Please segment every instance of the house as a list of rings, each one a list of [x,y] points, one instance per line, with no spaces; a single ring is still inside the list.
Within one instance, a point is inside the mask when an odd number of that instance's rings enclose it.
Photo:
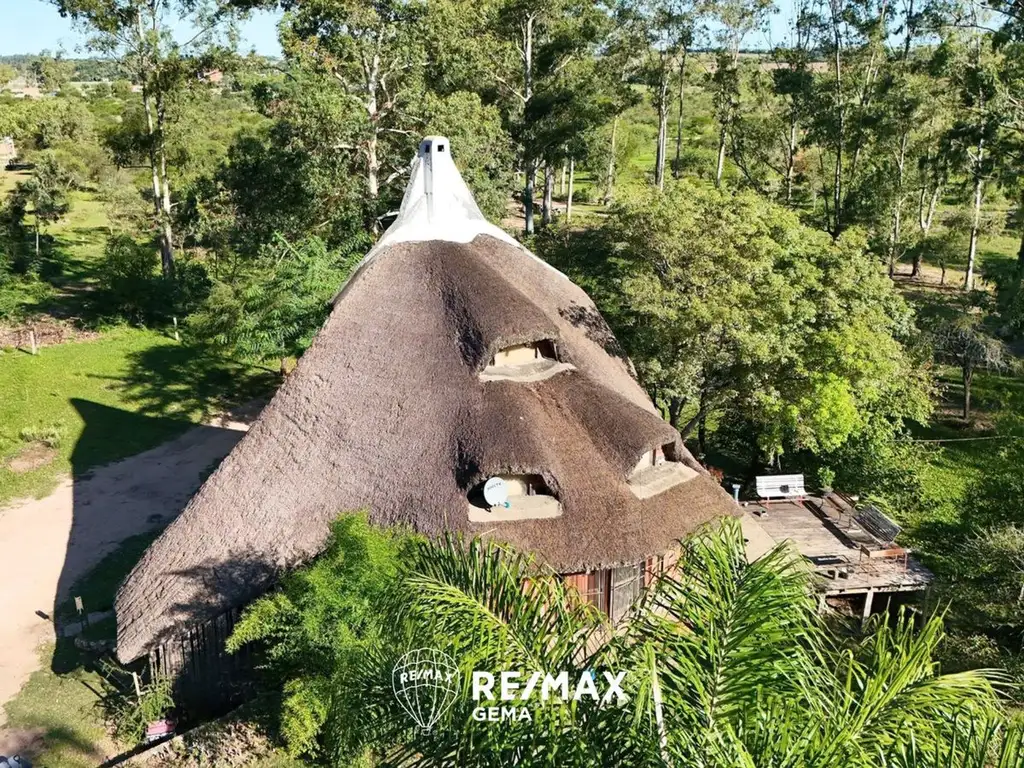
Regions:
[[[678,540],[718,516],[740,514],[737,504],[697,463],[636,381],[632,367],[592,301],[580,288],[483,217],[453,163],[448,139],[430,136],[421,143],[398,218],[337,293],[331,314],[297,367],[242,440],[137,564],[117,594],[118,657],[126,663],[177,638],[189,627],[225,616],[271,587],[277,573],[314,557],[324,547],[331,521],[341,512],[365,508],[376,525],[404,524],[430,537],[454,531],[498,539],[535,554],[615,618],[631,603],[646,573],[672,559]]]

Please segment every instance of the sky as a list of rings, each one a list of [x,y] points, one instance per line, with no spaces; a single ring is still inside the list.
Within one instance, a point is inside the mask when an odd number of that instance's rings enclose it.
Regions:
[[[91,55],[83,47],[87,36],[68,20],[61,18],[53,4],[42,0],[0,0],[0,55],[37,54],[45,49],[51,52],[63,51],[67,57]],[[280,12],[259,12],[242,26],[240,51],[244,53],[252,49],[263,55],[279,56],[281,52],[277,39],[276,25],[280,17]],[[776,6],[780,11],[772,16],[769,30],[751,34],[744,41],[745,45],[754,48],[767,48],[785,38],[793,4],[792,0],[777,0]],[[182,27],[178,36],[183,39],[188,30]]]
[[[63,51],[67,57],[90,56],[84,47],[87,35],[78,30],[69,20],[61,18],[54,5],[43,0],[0,0],[0,55],[36,54],[46,49],[52,52]],[[276,27],[280,13],[261,12],[244,24],[241,30],[240,51],[245,52],[254,49],[260,54],[276,56],[280,55]],[[182,26],[179,37],[183,37],[188,30]]]

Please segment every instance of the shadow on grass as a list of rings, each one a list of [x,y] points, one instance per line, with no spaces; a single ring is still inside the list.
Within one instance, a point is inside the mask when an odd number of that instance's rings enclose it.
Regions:
[[[85,425],[70,457],[74,475],[71,528],[53,605],[53,614],[58,627],[77,617],[72,598],[82,596],[85,610],[93,613],[111,610],[118,587],[163,528],[177,518],[193,494],[243,436],[245,432],[210,426],[198,426],[187,420],[122,410],[76,398],[73,403]],[[55,673],[64,674],[79,668],[93,669],[98,657],[80,652],[70,638],[60,638],[51,668]],[[133,451],[125,445],[145,450],[173,436],[177,439],[123,460],[102,466],[107,455],[118,457]],[[114,625],[108,624],[108,630],[112,636]]]
[[[127,373],[122,377],[124,397],[146,415],[176,418],[185,416],[193,420],[204,420],[272,392],[280,382],[279,376],[269,369],[254,367],[225,358],[221,352],[203,345],[156,345],[130,355]]]

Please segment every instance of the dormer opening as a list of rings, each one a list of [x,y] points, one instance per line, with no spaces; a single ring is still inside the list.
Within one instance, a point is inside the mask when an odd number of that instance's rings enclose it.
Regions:
[[[635,495],[641,499],[649,498],[696,476],[696,472],[679,461],[675,442],[655,446],[641,454],[627,479],[628,484]]]
[[[537,381],[545,379],[561,371],[571,369],[570,365],[560,362],[555,341],[551,339],[541,339],[535,341],[505,346],[496,350],[481,375],[483,381],[504,380]]]
[[[502,504],[492,504],[485,498],[484,487],[490,478],[482,481],[472,488],[467,495],[469,506],[469,521],[474,522],[491,522],[559,517],[562,511],[557,493],[552,490],[540,474],[518,474],[508,473],[496,475],[503,483],[507,500]]]

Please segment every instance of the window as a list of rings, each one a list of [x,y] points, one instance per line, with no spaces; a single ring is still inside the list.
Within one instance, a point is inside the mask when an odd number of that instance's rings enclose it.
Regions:
[[[469,521],[474,522],[490,522],[558,517],[563,513],[557,496],[549,487],[541,475],[535,474],[508,474],[499,476],[506,484],[508,500],[505,505],[492,507],[484,497],[483,490],[486,480],[479,483],[468,493],[469,511]]]
[[[593,605],[606,614],[616,623],[626,615],[639,596],[644,583],[645,563],[618,568],[597,570],[584,573],[566,574],[561,576],[563,582],[577,590],[583,600]]]
[[[556,361],[555,344],[550,340],[542,340],[532,343],[509,346],[498,351],[490,360],[489,367],[502,367],[522,365],[530,365],[542,360]]]
[[[695,471],[678,460],[674,443],[667,443],[647,451],[641,455],[627,479],[628,483],[636,498],[645,499],[658,494],[674,486],[691,479],[697,475]]]
[[[505,347],[496,352],[480,375],[482,381],[510,380],[528,382],[542,381],[560,372],[573,369],[572,365],[559,361],[555,341],[543,339],[539,341]]]

